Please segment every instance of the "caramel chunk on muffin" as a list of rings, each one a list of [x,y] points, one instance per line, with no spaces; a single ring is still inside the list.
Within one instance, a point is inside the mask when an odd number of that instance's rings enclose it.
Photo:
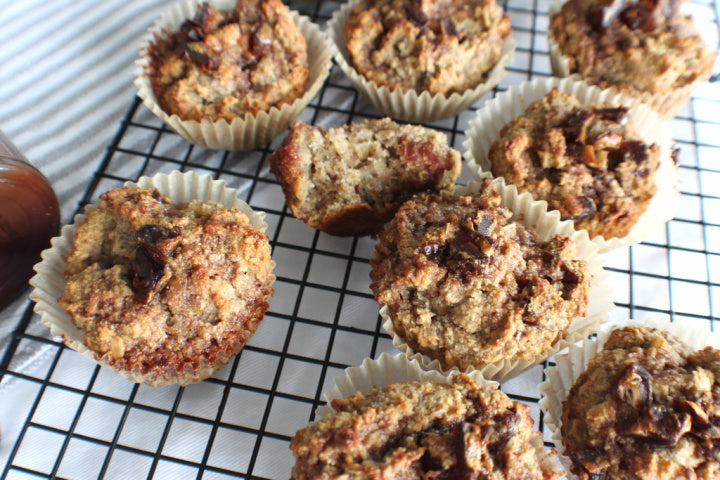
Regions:
[[[540,241],[534,232],[520,224],[509,221],[512,212],[500,205],[500,197],[487,179],[480,194],[463,196],[422,194],[403,204],[394,218],[379,236],[375,258],[371,260],[371,287],[378,302],[387,306],[395,331],[412,349],[439,361],[444,369],[456,367],[462,370],[504,360],[532,359],[546,351],[558,340],[564,338],[573,321],[587,312],[590,275],[585,261],[576,258],[576,246],[567,236],[556,235],[547,242]]]
[[[655,174],[659,164],[660,151],[656,144],[646,145],[636,132],[626,108],[603,105],[582,106],[574,95],[562,93],[556,87],[546,97],[529,105],[524,114],[505,125],[488,153],[493,175],[504,177],[507,182],[516,186],[520,192],[530,192],[536,200],[547,200],[548,207],[559,211],[563,219],[573,220],[576,228],[587,230],[591,238],[598,235],[606,239],[626,236],[647,207],[656,191]]]
[[[571,470],[583,480],[597,479],[660,480],[680,479],[707,480],[720,478],[720,350],[709,347],[699,351],[691,349],[662,330],[646,327],[626,327],[612,332],[601,351],[591,359],[586,370],[576,381],[563,404],[561,431],[566,454],[572,459]]]
[[[194,19],[185,21],[178,32],[169,33],[164,37],[156,37],[148,52],[151,59],[149,76],[160,105],[169,114],[175,114],[184,120],[225,120],[229,122],[246,114],[255,114],[294,100],[302,95],[309,76],[306,41],[282,0],[239,0],[236,9],[229,11],[219,11],[207,3],[201,3]]]
[[[66,261],[66,289],[58,301],[83,334],[83,342],[101,362],[149,383],[186,383],[208,377],[233,357],[253,334],[267,309],[273,277],[269,243],[266,235],[251,226],[248,217],[237,209],[200,201],[174,205],[156,190],[124,187],[103,194],[97,207],[88,210],[84,221],[78,226],[70,254]]]
[[[292,480],[327,479],[368,479],[395,478],[399,479],[466,478],[535,480],[560,478],[555,469],[555,453],[544,451],[538,432],[534,431],[529,407],[509,398],[495,387],[482,387],[467,376],[457,374],[448,384],[436,382],[415,382],[391,384],[364,394],[359,392],[348,398],[333,400],[332,405],[337,413],[298,431],[289,443],[296,460],[291,476]]]
[[[447,145],[447,139],[443,133],[421,126],[398,124],[388,118],[378,120],[370,120],[330,129],[307,125],[297,120],[282,144],[269,159],[271,170],[281,183],[288,206],[295,216],[313,227],[334,235],[346,236],[375,234],[390,220],[402,201],[421,191],[452,191],[461,171],[461,154]]]
[[[473,88],[485,80],[487,72],[493,68],[500,58],[504,39],[510,34],[510,19],[493,0],[364,0],[352,10],[344,27],[344,36],[352,65],[367,79],[392,90],[411,90],[447,94]]]
[[[570,60],[570,73],[578,73],[584,78],[602,87],[615,86],[631,93],[642,92],[665,95],[689,85],[702,82],[710,77],[716,53],[705,45],[691,18],[679,14],[678,10],[683,0],[568,0],[551,20],[550,31],[560,50]],[[689,98],[689,92],[681,98],[662,106],[661,117],[672,116]]]

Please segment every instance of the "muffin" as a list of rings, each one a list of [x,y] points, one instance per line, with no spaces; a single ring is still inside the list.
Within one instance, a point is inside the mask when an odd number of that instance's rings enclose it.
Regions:
[[[371,261],[371,288],[392,323],[393,333],[406,341],[410,348],[438,361],[442,369],[456,368],[463,371],[497,362],[532,361],[550,354],[554,344],[565,337],[576,318],[587,316],[591,275],[586,261],[578,258],[576,244],[565,235],[556,234],[545,240],[524,224],[511,221],[512,212],[501,204],[500,196],[487,178],[473,195],[436,194],[421,194],[402,205],[393,219],[380,234],[375,256]]]
[[[136,82],[141,97],[151,110],[188,141],[204,147],[232,150],[252,148],[267,143],[288,126],[315,94],[329,72],[332,52],[319,29],[305,18],[292,13],[280,0],[214,0],[210,2],[186,0],[174,6],[151,30],[141,52]]]
[[[466,108],[499,83],[514,53],[515,43],[510,36],[510,19],[493,0],[354,0],[335,12],[328,26],[328,30],[339,52],[335,59],[356,87],[378,110],[391,117],[417,123],[433,121],[454,116]]]
[[[524,113],[504,126],[488,152],[493,175],[503,177],[507,183],[515,185],[520,192],[530,192],[536,200],[546,200],[549,209],[558,210],[562,219],[572,220],[576,228],[587,230],[591,238],[599,235],[606,239],[626,236],[645,210],[656,191],[655,173],[659,165],[660,148],[654,143],[648,145],[636,132],[627,108],[600,104],[583,106],[574,95],[562,93],[555,87],[547,96],[530,104]]]
[[[407,478],[411,479],[434,478],[549,479],[558,479],[554,453],[545,451],[534,429],[529,407],[508,397],[494,386],[482,386],[461,373],[445,383],[432,381],[395,383],[364,393],[358,392],[347,398],[336,399],[330,402],[336,413],[296,432],[289,443],[295,459],[291,479]]]
[[[651,106],[665,119],[672,118],[689,99],[693,90],[710,77],[716,53],[704,43],[691,17],[678,13],[683,1],[655,1],[645,0],[629,2],[618,0],[569,0],[555,13],[551,12],[549,31],[551,56],[554,74],[561,76],[577,73],[586,80],[603,88],[611,86],[626,92]]]
[[[173,203],[156,189],[127,186],[106,192],[78,224],[65,259],[65,286],[58,303],[81,334],[82,343],[100,363],[108,366],[134,381],[151,385],[196,382],[208,377],[234,357],[253,334],[267,309],[274,279],[268,239],[241,210],[210,201],[193,200],[187,203]],[[62,321],[56,318],[53,327]]]
[[[398,124],[387,118],[327,129],[296,121],[283,143],[269,158],[271,170],[281,183],[288,206],[295,216],[311,226],[331,234],[345,236],[375,234],[392,218],[400,203],[419,191],[452,191],[461,170],[461,154],[448,146],[446,136],[442,133],[422,126]]]
[[[487,73],[497,62],[501,56],[503,40],[510,35],[510,19],[496,4],[495,0],[365,0],[353,8],[344,27],[344,37],[352,64],[357,71],[369,80],[393,90],[427,91],[431,94],[450,94],[472,88],[485,80]]]
[[[602,348],[589,362],[586,369],[577,379],[562,405],[561,431],[565,453],[572,462],[570,468],[580,479],[608,478],[619,479],[715,479],[720,477],[720,350],[708,347],[698,351],[689,347],[663,330],[644,326],[634,326],[613,330]]]
[[[463,148],[469,170],[477,179],[494,178],[503,189],[521,191],[524,183],[528,189],[525,193],[544,205],[550,215],[560,221],[563,208],[565,221],[597,247],[601,253],[643,241],[672,218],[679,200],[678,171],[673,142],[665,124],[651,108],[617,91],[589,85],[575,75],[571,77],[537,79],[516,85],[490,99],[470,122]],[[608,126],[608,131],[631,135],[627,140],[639,141],[648,146],[648,159],[637,165],[625,161],[621,169],[610,160],[607,171],[598,168],[606,155],[608,159],[620,159],[611,142],[619,140],[615,135],[588,137],[588,129],[581,129],[582,139],[577,138],[569,124],[561,128],[561,116],[576,111],[609,109],[602,116],[583,114],[574,120],[597,133],[599,127]],[[581,195],[587,197],[574,202],[576,211],[595,209],[599,217],[598,198],[634,212],[637,216],[632,223],[619,211],[612,222],[603,228],[613,230],[616,222],[630,228],[623,237],[587,233],[588,224],[592,216],[573,222],[572,204],[563,207],[563,196],[569,193],[571,202],[576,199],[570,189],[581,178],[586,178]],[[501,177],[496,175],[491,154],[495,157],[507,156],[514,159],[513,163],[505,166]],[[648,192],[638,191],[648,203],[631,207],[628,201],[639,202],[632,185],[647,187]],[[533,110],[540,116],[544,107],[548,110],[548,117],[529,120],[527,110],[534,104]],[[551,199],[539,197],[541,189],[559,193],[553,205],[548,205]],[[565,167],[565,173],[552,165],[556,157]],[[617,201],[603,191],[606,187],[619,197]],[[579,162],[573,152],[582,150]],[[615,122],[610,112],[617,112]],[[605,207],[606,216],[610,214],[609,207]],[[570,97],[566,104],[560,99]],[[503,129],[506,135],[500,140]],[[541,153],[546,164],[541,161]]]
[[[296,99],[303,91],[309,75],[306,43],[300,30],[294,22],[287,7],[279,0],[240,0],[235,10],[219,11],[209,3],[200,3],[195,18],[184,22],[178,31],[164,38],[157,38],[149,51],[151,62],[150,79],[161,107],[168,113],[178,115],[182,120],[223,119],[230,121],[247,113],[254,114]]]

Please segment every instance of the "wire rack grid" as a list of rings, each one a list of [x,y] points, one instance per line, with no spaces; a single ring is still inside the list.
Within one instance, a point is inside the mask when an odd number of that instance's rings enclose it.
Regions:
[[[43,329],[29,303],[0,364],[0,396],[23,405],[21,411],[5,411],[0,400],[0,415],[11,415],[15,423],[0,438],[0,478],[220,478],[288,479],[293,460],[288,447],[291,435],[313,419],[315,409],[324,403],[322,395],[344,369],[385,352],[396,353],[388,336],[381,330],[378,309],[369,288],[369,259],[374,255],[372,238],[336,238],[317,232],[292,217],[284,205],[283,192],[269,171],[266,159],[281,139],[262,149],[235,153],[207,150],[190,145],[151,114],[136,97],[92,180],[78,211],[106,191],[141,176],[176,170],[208,173],[234,187],[253,208],[266,212],[276,269],[275,294],[260,328],[236,359],[210,379],[187,387],[147,387],[133,384],[81,357]],[[720,126],[716,114],[720,101],[720,89],[709,83],[696,92],[690,103],[668,126],[680,150],[681,198],[675,218],[646,242],[604,255],[615,288],[613,321],[650,316],[688,322],[713,330],[720,315],[720,169]],[[452,145],[460,150],[468,123],[490,95],[522,81],[551,75],[546,38],[548,1],[506,0],[505,5],[512,19],[513,35],[519,44],[514,61],[500,86],[457,117],[428,125],[446,132]],[[353,88],[336,65],[322,89],[300,116],[306,122],[329,127],[379,115]],[[549,441],[538,406],[537,386],[543,379],[542,364],[501,385],[506,394],[530,405],[535,419]],[[322,25],[340,5],[335,1],[310,2],[290,2],[292,7]],[[707,11],[705,18],[717,28],[718,2],[697,0],[694,4]],[[17,352],[36,352],[29,363]],[[472,178],[465,169],[460,184]]]

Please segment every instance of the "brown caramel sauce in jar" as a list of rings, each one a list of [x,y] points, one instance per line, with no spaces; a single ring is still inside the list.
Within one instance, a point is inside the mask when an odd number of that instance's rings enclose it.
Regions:
[[[4,308],[24,290],[33,274],[32,268],[40,259],[40,252],[49,247],[51,238],[57,234],[59,225],[59,207],[57,198],[52,188],[41,172],[31,165],[0,130],[0,309]]]

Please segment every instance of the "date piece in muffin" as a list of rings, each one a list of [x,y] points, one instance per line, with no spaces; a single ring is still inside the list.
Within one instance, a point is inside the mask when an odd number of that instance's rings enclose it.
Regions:
[[[201,3],[194,19],[185,21],[178,32],[167,33],[165,37],[156,37],[148,52],[151,58],[149,76],[160,105],[169,114],[175,114],[184,120],[225,120],[229,122],[248,113],[253,114],[293,101],[303,93],[309,74],[305,39],[281,0],[239,0],[236,9],[229,11],[219,11],[207,3]]]
[[[443,133],[422,126],[398,124],[388,118],[327,129],[308,125],[297,120],[283,143],[269,159],[271,169],[281,183],[288,206],[295,216],[313,227],[334,235],[346,236],[375,234],[390,220],[401,203],[415,193],[423,191],[452,191],[461,170],[461,154],[447,145],[447,139]]]
[[[173,204],[156,190],[124,187],[103,194],[97,207],[88,209],[85,219],[77,228],[72,251],[66,261],[66,288],[59,301],[83,335],[83,342],[101,362],[150,384],[197,381],[212,374],[237,353],[255,331],[268,307],[268,300],[272,293],[272,266],[267,236],[251,226],[247,215],[234,208],[225,208],[216,203],[195,201],[185,204]]]
[[[644,143],[635,130],[626,108],[603,105],[582,106],[574,95],[562,93],[556,87],[545,97],[529,105],[524,114],[505,125],[488,153],[493,175],[504,177],[507,182],[516,186],[520,192],[530,192],[536,200],[546,200],[550,209],[558,210],[563,219],[573,219],[576,229],[586,229],[591,238],[599,235],[606,239],[626,236],[645,210],[656,191],[655,174],[659,164],[660,151],[657,145]]]
[[[371,287],[378,302],[387,306],[395,331],[412,349],[439,361],[444,369],[456,367],[462,370],[500,361],[531,360],[546,351],[558,340],[564,338],[573,321],[587,312],[590,275],[585,261],[576,258],[576,245],[566,236],[556,235],[547,242],[541,241],[535,232],[518,223],[509,221],[512,212],[500,205],[500,196],[486,178],[479,194],[463,196],[422,194],[403,204],[394,218],[379,236],[375,257],[371,262]]]
[[[500,58],[504,40],[510,33],[510,19],[493,0],[366,0],[353,8],[344,27],[344,35],[352,66],[367,79],[391,90],[404,90],[427,91],[433,95],[438,93],[447,95],[473,88],[484,81],[489,70],[493,68]]]
[[[602,87],[615,86],[630,93],[645,92],[651,95],[672,95],[684,87],[696,85],[710,77],[716,53],[705,45],[691,18],[678,13],[683,0],[569,0],[551,20],[550,32],[562,53],[570,61],[569,70]],[[657,108],[662,117],[672,117],[690,97],[691,89],[680,97]]]
[[[699,351],[693,350],[661,330],[647,327],[626,327],[612,332],[601,351],[591,359],[587,368],[576,381],[563,404],[561,431],[566,454],[572,461],[571,470],[583,480],[598,479],[668,480],[672,479],[707,480],[720,478],[720,350],[709,347]]]
[[[544,450],[535,430],[528,406],[509,398],[495,387],[482,387],[467,376],[457,374],[449,383],[427,382],[394,383],[364,394],[359,392],[347,398],[332,400],[332,406],[337,413],[298,431],[289,443],[296,460],[291,476],[292,480],[326,479],[430,479],[434,478],[546,480],[559,478],[555,468],[555,454]]]

